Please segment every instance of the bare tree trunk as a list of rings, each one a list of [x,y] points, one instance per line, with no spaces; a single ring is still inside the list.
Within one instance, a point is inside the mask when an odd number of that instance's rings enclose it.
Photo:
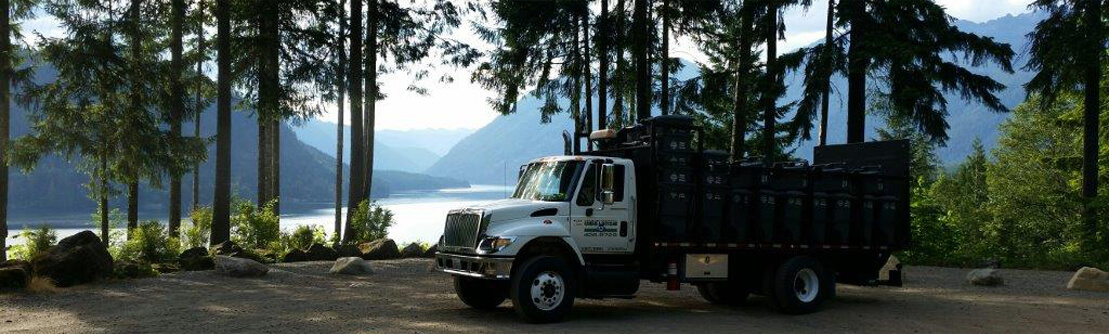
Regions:
[[[636,64],[636,117],[638,121],[651,117],[651,86],[650,65],[648,61],[649,37],[650,32],[647,14],[648,8],[647,0],[634,0],[633,27],[634,53]]]
[[[593,152],[593,144],[588,135],[593,131],[593,96],[592,85],[590,45],[589,38],[589,11],[587,5],[583,10],[581,27],[583,35],[583,60],[582,64],[584,71],[583,76],[584,80],[585,107],[584,118],[585,132],[584,132],[587,143],[587,149]]]
[[[733,93],[733,119],[731,141],[731,161],[737,162],[743,159],[745,152],[744,146],[747,127],[746,109],[748,102],[748,89],[747,82],[750,71],[751,56],[750,52],[752,33],[753,10],[751,0],[746,0],[740,9],[740,26],[737,30],[739,34],[735,50],[738,54],[736,58],[736,74]]]
[[[100,201],[99,205],[100,209],[100,218],[101,224],[100,228],[101,232],[101,241],[106,247],[110,247],[110,225],[108,201],[109,188],[107,160],[107,148],[99,155],[100,167],[99,174],[100,182],[99,197]]]
[[[182,55],[183,51],[182,41],[183,37],[183,24],[185,12],[185,0],[172,0],[171,65],[172,69],[170,74],[171,86],[171,116],[170,125],[174,141],[181,140],[185,98],[182,75],[185,70],[185,66]],[[170,197],[168,231],[170,236],[177,236],[181,221],[181,210],[182,194],[181,175],[175,170],[170,176]]]
[[[1104,246],[1098,246],[1097,238],[1099,229],[1097,208],[1094,202],[1098,193],[1099,145],[1099,136],[1100,120],[1102,67],[1105,51],[1104,44],[1105,38],[1102,18],[1103,10],[1100,0],[1091,0],[1086,3],[1085,21],[1090,25],[1087,49],[1090,53],[1089,60],[1085,62],[1084,95],[1084,113],[1082,187],[1082,195],[1084,202],[1082,216],[1088,235],[1090,249],[1102,249],[1104,253]]]
[[[778,37],[778,13],[779,9],[776,4],[771,3],[767,9],[767,24],[765,33],[766,53],[766,80],[765,87],[770,93],[764,95],[764,99],[763,106],[764,110],[763,119],[763,150],[764,162],[768,165],[772,163],[775,158],[776,144],[776,130],[778,87],[777,41]]]
[[[826,23],[825,49],[822,57],[824,58],[825,66],[829,66],[827,76],[822,78],[823,82],[823,87],[820,119],[819,132],[819,146],[826,146],[829,107],[830,91],[831,75],[834,71],[831,71],[830,64],[832,52],[834,15],[835,0],[828,0],[828,7]]]
[[[10,102],[11,62],[11,46],[10,7],[9,0],[0,0],[0,50],[0,261],[6,261],[6,243],[8,235],[7,219],[8,195],[9,191],[8,162],[7,156],[10,137]]]
[[[848,110],[847,143],[859,143],[865,141],[866,75],[869,59],[866,55],[864,48],[866,28],[863,23],[866,7],[864,0],[849,0],[854,1],[849,15],[851,24],[850,41],[848,52]]]
[[[601,13],[598,20],[599,32],[596,40],[598,44],[599,73],[598,74],[598,124],[597,129],[601,130],[608,128],[607,120],[608,116],[608,93],[609,59],[609,50],[608,46],[611,33],[609,29],[609,23],[608,0],[601,0]]]
[[[574,32],[572,52],[572,94],[570,104],[571,112],[571,116],[574,120],[574,142],[573,144],[574,154],[578,154],[582,152],[581,147],[581,141],[584,130],[584,122],[581,115],[580,101],[581,95],[581,71],[580,36],[579,31],[581,28],[576,19],[571,19],[571,24],[574,28]]]
[[[202,92],[201,80],[197,80],[195,90],[195,108],[194,131],[193,136],[200,139],[201,133],[201,116],[203,112],[202,105]],[[196,67],[196,74],[199,76],[203,75],[203,67],[205,51],[204,24],[200,23],[196,32],[198,40],[197,49],[199,55]],[[200,207],[199,190],[199,172],[200,164],[199,162],[194,165],[192,176],[192,209],[195,210]],[[204,13],[204,0],[199,0],[197,9],[198,13]]]
[[[340,0],[338,55],[339,55],[338,65],[339,79],[337,90],[338,94],[337,137],[336,164],[335,205],[334,224],[335,242],[341,241],[342,231],[342,219],[343,169],[344,123],[344,119],[346,80],[347,69],[346,68],[346,44],[347,24],[345,6],[346,8],[346,0]]]
[[[137,177],[135,177],[136,180],[129,181],[127,187],[128,187],[127,206],[127,229],[128,239],[130,239],[133,232],[138,226],[138,184]]]
[[[377,37],[379,16],[377,0],[367,0],[367,25],[365,38],[366,50],[366,79],[364,83],[367,96],[364,100],[365,141],[364,148],[366,152],[364,169],[365,169],[363,182],[364,186],[364,199],[372,199],[372,189],[373,181],[375,122],[376,116],[376,102],[378,94],[377,85],[377,60],[378,46]]]
[[[270,199],[268,185],[270,184],[269,179],[270,174],[269,170],[270,162],[269,149],[270,141],[268,137],[270,133],[269,128],[270,122],[266,121],[267,117],[263,114],[262,107],[263,103],[259,103],[259,109],[256,113],[257,120],[258,146],[256,195],[257,199],[257,204],[259,208],[265,205]],[[260,83],[259,94],[263,90]]]
[[[661,13],[663,22],[662,26],[660,70],[661,89],[660,104],[661,114],[666,115],[670,113],[670,102],[669,81],[670,77],[669,50],[670,15],[670,0],[663,0],[662,3]]]
[[[623,84],[623,73],[626,68],[624,53],[624,41],[625,19],[626,12],[625,9],[625,0],[618,0],[616,7],[617,21],[615,38],[616,68],[613,83],[614,98],[613,113],[613,121],[617,127],[623,127],[625,124],[624,120],[625,118],[624,95],[625,86]]]
[[[218,60],[217,136],[216,163],[214,195],[213,200],[213,217],[210,243],[215,246],[230,239],[230,165],[231,131],[230,103],[231,95],[231,55],[230,40],[231,36],[230,25],[230,0],[217,0]]]
[[[131,41],[130,50],[131,72],[132,78],[130,95],[131,105],[131,111],[138,114],[145,112],[141,103],[141,97],[139,94],[141,87],[141,77],[139,77],[138,68],[141,55],[142,45],[140,21],[142,17],[141,12],[142,0],[132,0],[129,10],[130,19],[132,26],[129,34]],[[133,168],[137,166],[132,166],[133,170],[128,183],[128,218],[127,228],[128,238],[130,238],[133,231],[138,225],[138,185],[141,175],[139,170]]]
[[[270,179],[271,183],[269,187],[270,195],[269,201],[273,202],[273,212],[280,220],[280,203],[281,199],[280,184],[280,170],[281,144],[280,134],[283,123],[280,119],[274,119],[270,127],[271,134],[269,138],[271,140],[270,165],[270,170],[271,174]]]
[[[348,198],[347,223],[343,235],[343,242],[351,241],[351,228],[350,224],[356,207],[360,204],[362,197],[361,189],[364,189],[361,182],[363,170],[364,157],[363,144],[363,115],[362,76],[363,72],[362,63],[363,59],[362,53],[363,33],[362,16],[362,1],[350,1],[350,61],[348,86],[350,97],[351,131],[351,160],[348,187]]]

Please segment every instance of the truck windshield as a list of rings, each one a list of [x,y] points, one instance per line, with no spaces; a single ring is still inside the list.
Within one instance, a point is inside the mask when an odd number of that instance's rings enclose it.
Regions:
[[[567,201],[572,188],[575,173],[581,164],[581,161],[561,161],[557,162],[540,162],[529,164],[520,179],[512,197],[514,198],[544,201]]]

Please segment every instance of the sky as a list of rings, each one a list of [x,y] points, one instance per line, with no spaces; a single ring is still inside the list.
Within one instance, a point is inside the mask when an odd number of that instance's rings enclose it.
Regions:
[[[408,90],[413,76],[402,71],[381,76],[378,80],[383,84],[382,91],[387,97],[376,105],[376,129],[405,130],[430,128],[435,129],[479,128],[487,124],[498,115],[490,107],[487,101],[497,95],[469,81],[471,68],[444,68],[433,71],[433,75],[419,83],[420,87],[427,89],[427,95],[422,95]],[[787,52],[823,39],[827,1],[814,0],[813,6],[805,10],[794,8],[784,12],[784,22],[787,28],[785,40],[779,42],[779,52]],[[1017,15],[1028,11],[1027,4],[1032,0],[935,0],[955,18],[977,22],[983,22],[1007,15]],[[23,23],[24,31],[33,31],[48,37],[58,37],[64,33],[57,21],[46,15],[39,15],[36,19]],[[672,42],[671,56],[697,61],[703,61],[703,56],[691,42],[679,38]],[[327,122],[337,122],[337,106],[330,105],[320,119]],[[472,42],[477,40],[472,31],[460,28],[455,34],[455,38]],[[442,74],[453,76],[454,82],[442,83],[434,79]],[[349,124],[349,112],[346,117]],[[35,38],[30,38],[32,44]]]

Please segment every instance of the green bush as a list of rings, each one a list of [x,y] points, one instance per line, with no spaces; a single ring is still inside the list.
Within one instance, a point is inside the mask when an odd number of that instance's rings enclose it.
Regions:
[[[192,221],[186,224],[182,227],[182,245],[187,248],[199,247],[208,245],[211,229],[212,215],[212,211],[210,207],[198,207],[191,212],[190,219]]]
[[[159,221],[146,221],[130,232],[130,237],[119,249],[117,253],[119,259],[148,264],[174,262],[181,251],[179,239],[171,237],[165,227]]]
[[[244,248],[253,249],[266,249],[277,248],[281,238],[281,232],[279,224],[279,219],[274,210],[277,201],[272,201],[259,209],[252,203],[248,201],[240,201],[235,203],[235,209],[231,218],[232,230],[232,240]]]
[[[356,208],[349,223],[349,227],[351,235],[347,241],[352,244],[358,244],[387,237],[387,229],[394,224],[393,212],[369,201],[363,201]]]
[[[25,229],[17,235],[22,239],[23,243],[19,245],[12,246],[12,254],[11,258],[15,258],[30,261],[38,254],[44,251],[55,244],[57,240],[56,232],[48,225],[45,224],[34,230]]]
[[[110,248],[121,246],[125,239],[125,231],[119,228],[125,224],[125,219],[122,213],[117,208],[112,208],[108,214],[109,244],[105,246]],[[101,212],[99,206],[96,211],[90,216],[91,224],[96,227],[94,231],[99,237],[102,229]]]
[[[303,250],[308,249],[311,245],[316,243],[323,244],[327,242],[327,236],[322,226],[314,225],[301,225],[296,227],[292,233],[283,233],[282,239],[283,243],[282,251],[287,251],[294,248]]]

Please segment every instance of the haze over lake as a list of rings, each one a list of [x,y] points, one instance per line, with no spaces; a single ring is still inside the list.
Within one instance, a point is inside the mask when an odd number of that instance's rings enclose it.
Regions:
[[[506,198],[511,192],[511,186],[474,185],[469,188],[461,188],[395,193],[386,198],[377,200],[378,203],[391,210],[394,214],[395,224],[389,230],[389,236],[399,244],[414,242],[436,243],[441,234],[446,214],[449,210]],[[20,239],[12,239],[25,227],[34,228],[46,223],[56,227],[59,239],[81,231],[95,228],[90,222],[90,213],[78,213],[52,214],[43,212],[21,214],[12,218],[9,224],[9,245],[23,243]],[[281,229],[289,231],[300,225],[321,225],[330,236],[334,231],[334,213],[333,204],[285,204],[282,208]],[[140,212],[140,220],[158,219],[164,222],[166,218],[165,213],[151,212]]]

